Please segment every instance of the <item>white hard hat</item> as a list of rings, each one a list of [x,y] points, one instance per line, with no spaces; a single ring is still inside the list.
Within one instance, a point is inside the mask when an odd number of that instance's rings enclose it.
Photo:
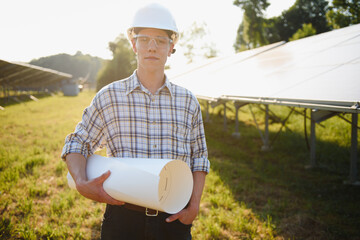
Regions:
[[[157,3],[153,3],[141,8],[135,13],[132,24],[129,29],[128,27],[127,34],[130,41],[131,41],[134,35],[134,28],[154,28],[158,29],[167,30],[173,32],[172,39],[174,44],[176,44],[179,38],[179,34],[174,18],[168,9]]]

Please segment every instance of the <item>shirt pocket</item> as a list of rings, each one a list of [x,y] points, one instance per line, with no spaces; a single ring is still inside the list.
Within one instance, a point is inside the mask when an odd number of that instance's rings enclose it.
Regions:
[[[177,124],[169,124],[167,129],[168,131],[168,150],[169,150],[168,154],[170,159],[173,159],[186,161],[190,156],[190,140],[189,136],[190,132],[190,129],[183,125]]]

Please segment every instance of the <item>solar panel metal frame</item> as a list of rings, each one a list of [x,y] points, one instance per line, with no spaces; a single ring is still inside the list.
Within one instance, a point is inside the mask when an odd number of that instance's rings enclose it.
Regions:
[[[72,78],[72,75],[50,69],[23,63],[7,62],[9,61],[0,60],[0,85],[6,87],[10,87],[16,89],[26,88],[39,89],[48,87],[54,85],[60,85],[62,80],[68,80]]]
[[[322,114],[321,111],[327,111],[352,114],[352,129],[350,171],[350,182],[355,185],[360,184],[357,180],[357,121],[360,110],[360,24],[351,26],[284,44],[277,44],[265,50],[254,49],[240,53],[232,57],[242,59],[238,61],[231,61],[231,57],[227,59],[219,59],[186,71],[181,74],[170,74],[171,81],[192,91],[198,98],[211,102],[223,103],[230,101],[243,104],[250,103],[270,105],[279,105],[313,109],[312,113],[316,113]],[[314,166],[315,156],[315,121],[322,121],[318,119],[311,122],[311,139],[312,143],[310,161]],[[332,93],[324,96],[321,82],[325,86],[331,80],[333,85],[331,89]],[[283,76],[287,73],[289,78],[293,77],[298,78],[297,81],[290,82]],[[234,81],[244,75],[248,82],[236,82]],[[301,86],[311,94],[301,95]],[[254,79],[253,85],[246,89],[246,84]],[[278,82],[277,87],[271,90],[271,86],[274,82]],[[345,75],[348,85],[341,85],[343,80]],[[322,93],[322,98],[315,94]],[[265,59],[273,55],[273,59]],[[276,65],[276,61],[284,61]],[[290,59],[288,53],[293,53]],[[322,64],[323,60],[329,64]],[[316,81],[321,83],[315,86]],[[307,76],[299,76],[303,73]],[[339,97],[339,91],[343,94]],[[335,115],[329,113],[329,117]],[[315,119],[315,114],[311,116]],[[264,64],[267,60],[268,65]]]

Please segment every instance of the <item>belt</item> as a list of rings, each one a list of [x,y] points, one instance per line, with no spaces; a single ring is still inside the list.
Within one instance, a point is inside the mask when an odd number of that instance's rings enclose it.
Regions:
[[[136,205],[128,203],[125,203],[123,206],[128,209],[131,210],[143,213],[145,213],[146,216],[158,216],[158,212],[160,211],[152,209],[143,207]]]

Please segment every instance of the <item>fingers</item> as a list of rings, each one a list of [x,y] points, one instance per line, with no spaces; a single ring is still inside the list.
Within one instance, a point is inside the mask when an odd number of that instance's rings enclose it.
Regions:
[[[166,217],[166,222],[172,222],[176,220],[180,217],[180,213],[181,212],[177,213],[168,217],[167,219]]]
[[[197,215],[197,212],[195,211],[191,211],[187,209],[184,209],[179,212],[173,215],[169,216],[166,220],[168,223],[172,222],[176,220],[178,220],[182,223],[186,225],[190,224],[193,222]]]
[[[108,171],[107,171],[97,178],[99,184],[101,184],[101,194],[103,197],[104,202],[113,205],[122,205],[126,203],[119,201],[113,198],[109,195],[107,194],[103,188],[103,182],[109,177],[111,173],[109,169]]]
[[[109,169],[108,171],[107,171],[100,176],[94,179],[94,181],[99,181],[97,182],[102,184],[108,177],[109,177],[111,173]]]
[[[79,186],[78,191],[84,196],[88,198],[98,202],[107,203],[113,205],[122,205],[125,203],[124,202],[116,200],[106,193],[103,187],[103,184],[106,179],[110,176],[111,172],[108,170],[100,176],[89,181],[88,181],[83,184]]]

